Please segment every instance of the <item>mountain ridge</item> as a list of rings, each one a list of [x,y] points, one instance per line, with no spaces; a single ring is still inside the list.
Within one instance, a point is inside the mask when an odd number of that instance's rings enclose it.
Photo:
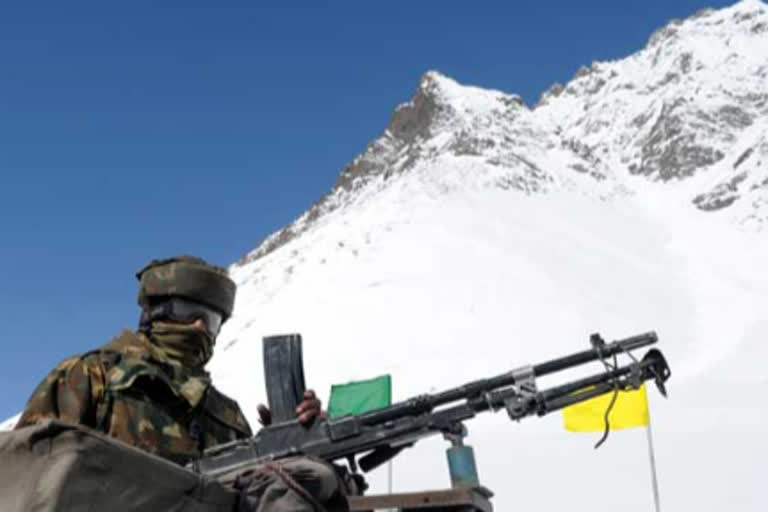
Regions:
[[[725,9],[701,11],[684,20],[673,20],[653,33],[644,48],[623,59],[593,63],[580,69],[567,85],[553,84],[532,109],[526,106],[518,95],[460,84],[436,71],[425,72],[412,99],[396,107],[384,132],[342,170],[330,192],[321,198],[295,221],[271,235],[239,262],[243,264],[272,252],[314,225],[320,218],[389,186],[393,180],[427,168],[463,167],[465,171],[437,172],[424,179],[447,190],[459,187],[496,187],[529,195],[560,189],[575,191],[603,200],[636,194],[648,185],[631,178],[640,176],[650,183],[664,183],[678,189],[679,201],[749,229],[762,229],[768,222],[768,87],[768,7],[758,0],[745,0]]]

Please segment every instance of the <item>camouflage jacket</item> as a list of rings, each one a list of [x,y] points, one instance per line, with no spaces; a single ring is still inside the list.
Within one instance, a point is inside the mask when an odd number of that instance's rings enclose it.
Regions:
[[[205,448],[252,435],[251,430],[237,403],[213,388],[207,372],[186,370],[162,357],[144,335],[127,331],[97,350],[65,360],[50,372],[33,393],[16,427],[22,427],[46,418],[54,418],[91,427],[126,443],[181,464],[198,457]]]

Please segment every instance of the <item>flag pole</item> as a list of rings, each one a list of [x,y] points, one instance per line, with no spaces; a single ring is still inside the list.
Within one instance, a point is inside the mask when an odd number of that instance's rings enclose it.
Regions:
[[[653,489],[655,508],[656,512],[660,512],[660,505],[658,485],[654,452],[651,428],[651,424],[650,420],[646,426],[647,437],[649,450],[649,455]]]
[[[388,462],[388,494],[392,495],[393,491],[393,461],[391,458]],[[391,380],[390,382],[390,397],[391,395]],[[396,512],[396,510],[392,508],[392,512]],[[391,398],[390,401],[391,403]]]

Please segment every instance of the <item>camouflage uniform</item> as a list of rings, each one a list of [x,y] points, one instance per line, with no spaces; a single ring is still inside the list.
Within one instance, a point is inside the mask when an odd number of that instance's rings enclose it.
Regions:
[[[140,284],[138,300],[142,310],[139,332],[126,331],[99,349],[63,361],[45,378],[32,395],[17,425],[17,429],[51,417],[90,427],[126,443],[180,464],[185,464],[199,457],[206,448],[238,439],[252,437],[252,432],[237,403],[215,389],[203,368],[211,354],[217,330],[204,331],[174,321],[172,309],[165,309],[176,297],[202,304],[221,313],[224,321],[231,315],[236,285],[228,278],[224,269],[209,265],[199,258],[179,257],[165,260],[155,260],[137,274]],[[237,481],[240,494],[237,511],[276,512],[347,512],[348,508],[343,484],[332,467],[325,462],[301,456],[258,466]]]
[[[207,373],[202,370],[189,370],[167,360],[142,333],[125,332],[97,350],[65,360],[49,373],[32,395],[16,427],[20,428],[47,418],[54,418],[91,427],[126,443],[181,464],[199,457],[205,448],[252,435],[251,429],[237,403],[214,388]]]

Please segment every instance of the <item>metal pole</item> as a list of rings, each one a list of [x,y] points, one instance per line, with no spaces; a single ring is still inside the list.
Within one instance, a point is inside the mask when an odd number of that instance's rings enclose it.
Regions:
[[[388,470],[388,494],[392,496],[393,490],[393,461],[391,460],[387,462]],[[397,512],[397,509],[390,509],[390,511],[388,512]]]
[[[647,436],[648,442],[650,463],[654,498],[656,512],[660,512],[660,505],[658,485],[654,451],[652,439],[651,425],[650,420],[646,427]]]

